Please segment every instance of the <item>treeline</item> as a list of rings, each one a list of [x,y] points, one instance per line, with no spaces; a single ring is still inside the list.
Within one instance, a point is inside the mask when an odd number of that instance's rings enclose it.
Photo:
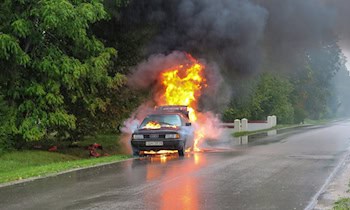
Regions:
[[[0,5],[0,151],[12,148],[20,148],[27,142],[52,139],[73,141],[97,132],[116,131],[118,126],[148,96],[148,92],[138,92],[127,87],[127,76],[131,68],[156,50],[148,50],[149,43],[165,28],[169,28],[171,24],[160,19],[161,15],[148,18],[151,7],[145,10],[139,8],[147,8],[147,1],[109,0],[104,1],[100,0],[89,1],[83,0],[3,0]],[[323,43],[315,49],[305,49],[300,54],[301,61],[296,65],[293,71],[283,71],[284,67],[274,65],[273,56],[269,55],[268,42],[264,46],[266,53],[263,67],[260,73],[243,81],[241,86],[234,86],[241,94],[233,94],[231,102],[222,113],[223,120],[228,121],[238,118],[262,119],[271,113],[277,115],[282,123],[300,122],[306,118],[316,119],[330,117],[340,114],[350,114],[345,107],[350,104],[348,91],[350,81],[336,37],[335,39]],[[197,48],[195,54],[205,55]],[[331,80],[338,75],[342,75],[336,80]],[[166,9],[169,4],[162,4]]]

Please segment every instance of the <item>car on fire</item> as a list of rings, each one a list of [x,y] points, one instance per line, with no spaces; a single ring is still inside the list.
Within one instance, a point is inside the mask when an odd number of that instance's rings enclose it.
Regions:
[[[145,117],[141,124],[138,128],[132,135],[131,140],[131,144],[134,156],[139,156],[141,151],[154,151],[156,152],[162,150],[177,150],[179,155],[180,156],[184,156],[185,150],[193,146],[194,138],[194,130],[189,119],[189,112],[187,106],[160,106],[156,107],[154,112]]]

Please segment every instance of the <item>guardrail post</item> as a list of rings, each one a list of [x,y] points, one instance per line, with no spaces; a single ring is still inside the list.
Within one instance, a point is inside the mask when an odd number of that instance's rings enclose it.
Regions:
[[[277,126],[277,118],[274,114],[272,117],[272,127]]]
[[[241,121],[241,131],[248,131],[248,120],[245,118],[244,117]]]
[[[273,127],[272,120],[272,116],[268,116],[267,119],[267,128],[269,128]]]
[[[235,119],[234,122],[234,132],[239,132],[241,129],[241,121],[239,119]]]

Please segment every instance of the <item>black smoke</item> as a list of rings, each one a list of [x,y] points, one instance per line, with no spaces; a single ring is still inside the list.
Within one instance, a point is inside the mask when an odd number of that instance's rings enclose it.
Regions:
[[[266,65],[276,71],[295,71],[298,67],[303,66],[305,55],[311,52],[315,52],[327,44],[338,40],[339,34],[336,28],[336,24],[338,15],[336,7],[331,7],[321,0],[286,0],[282,1],[276,0],[268,0],[258,1],[255,2],[267,10],[269,15],[265,29],[264,40],[265,59]],[[335,6],[336,2],[331,5]]]
[[[218,0],[214,1],[210,0],[158,0],[150,1],[136,0],[131,2],[131,7],[126,13],[130,22],[140,24],[140,22],[155,27],[157,31],[155,36],[149,43],[144,53],[149,55],[161,53],[165,54],[169,54],[173,51],[185,51],[190,53],[197,57],[206,59],[209,63],[215,61],[224,75],[234,78],[248,75],[256,71],[261,60],[261,48],[260,43],[263,38],[264,30],[268,13],[264,8],[249,1],[243,0]]]
[[[345,0],[260,0],[143,0],[135,0],[130,3],[128,11],[124,13],[130,23],[144,24],[156,27],[155,37],[150,41],[145,53],[149,55],[160,53],[168,54],[175,50],[189,52],[197,56],[217,63],[221,69],[222,73],[230,78],[240,77],[251,74],[259,70],[266,54],[276,62],[286,64],[297,62],[298,55],[308,49],[314,49],[333,39],[340,39],[348,41],[350,36],[350,28],[348,22],[350,15],[350,1]]]

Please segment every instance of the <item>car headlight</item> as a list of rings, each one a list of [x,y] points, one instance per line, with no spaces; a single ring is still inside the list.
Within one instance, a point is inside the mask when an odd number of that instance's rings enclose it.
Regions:
[[[144,135],[138,134],[134,134],[133,137],[133,139],[144,139]]]
[[[176,139],[180,138],[180,135],[178,134],[166,134],[165,137],[167,139]]]

